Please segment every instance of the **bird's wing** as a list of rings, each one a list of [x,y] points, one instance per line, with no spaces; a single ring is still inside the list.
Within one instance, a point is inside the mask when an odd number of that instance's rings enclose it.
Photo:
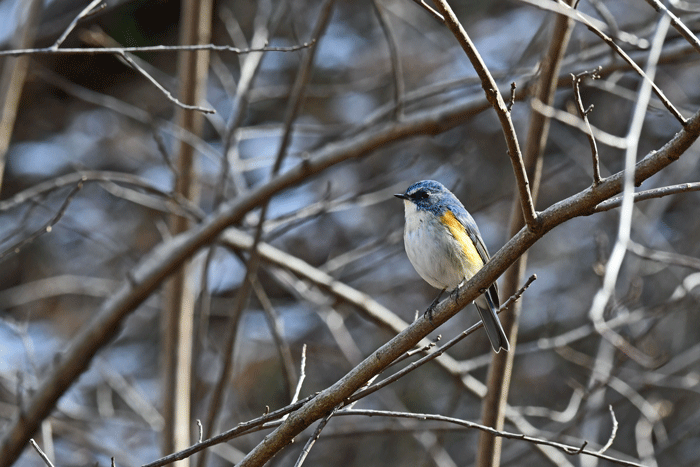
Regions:
[[[480,232],[476,223],[470,214],[465,210],[462,212],[455,210],[452,213],[462,226],[474,245],[482,260],[485,264],[490,258],[490,257],[481,237]]]
[[[474,245],[484,264],[490,259],[489,254],[483,241],[480,232],[476,223],[470,214],[465,209],[463,212],[460,210],[452,212],[457,221],[464,227],[465,231]],[[500,304],[498,293],[498,287],[495,281],[488,289],[486,292],[497,308]]]

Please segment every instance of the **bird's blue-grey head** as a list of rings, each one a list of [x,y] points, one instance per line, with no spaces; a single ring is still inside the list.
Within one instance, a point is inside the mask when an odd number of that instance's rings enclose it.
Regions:
[[[396,197],[414,203],[419,210],[426,210],[438,215],[443,215],[446,209],[454,210],[458,206],[464,209],[461,203],[445,186],[438,182],[433,180],[424,180],[415,183],[408,188],[404,194],[395,194]]]

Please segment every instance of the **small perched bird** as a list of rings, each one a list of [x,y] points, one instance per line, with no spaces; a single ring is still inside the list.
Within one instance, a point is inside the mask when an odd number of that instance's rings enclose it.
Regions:
[[[411,185],[405,193],[394,195],[404,200],[405,212],[405,223],[404,240],[406,253],[415,270],[428,284],[442,290],[425,313],[430,317],[434,307],[445,290],[453,291],[476,274],[490,258],[475,221],[454,194],[437,181],[425,180]],[[502,349],[509,350],[509,343],[496,313],[499,303],[497,284],[495,283],[474,301],[493,349],[498,352]]]

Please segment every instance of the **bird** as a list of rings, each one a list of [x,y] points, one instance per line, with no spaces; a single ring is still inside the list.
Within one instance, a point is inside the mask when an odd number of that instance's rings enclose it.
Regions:
[[[441,290],[426,312],[428,319],[432,321],[431,313],[445,290],[456,291],[460,285],[472,278],[490,258],[476,223],[459,199],[441,183],[433,180],[423,180],[413,184],[403,193],[393,195],[404,201],[405,213],[404,244],[407,255],[416,272],[430,285]],[[493,283],[474,301],[493,349],[497,353],[502,349],[509,351],[509,342],[496,313],[500,304],[497,284]]]

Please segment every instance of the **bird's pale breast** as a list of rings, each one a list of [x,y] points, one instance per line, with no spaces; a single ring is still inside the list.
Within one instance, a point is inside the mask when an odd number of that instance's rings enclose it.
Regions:
[[[441,217],[436,216],[430,212],[418,209],[412,202],[405,202],[406,218],[404,241],[407,255],[412,264],[421,277],[432,286],[441,289],[453,290],[466,279],[470,279],[483,265],[481,258],[461,223],[449,212]]]

